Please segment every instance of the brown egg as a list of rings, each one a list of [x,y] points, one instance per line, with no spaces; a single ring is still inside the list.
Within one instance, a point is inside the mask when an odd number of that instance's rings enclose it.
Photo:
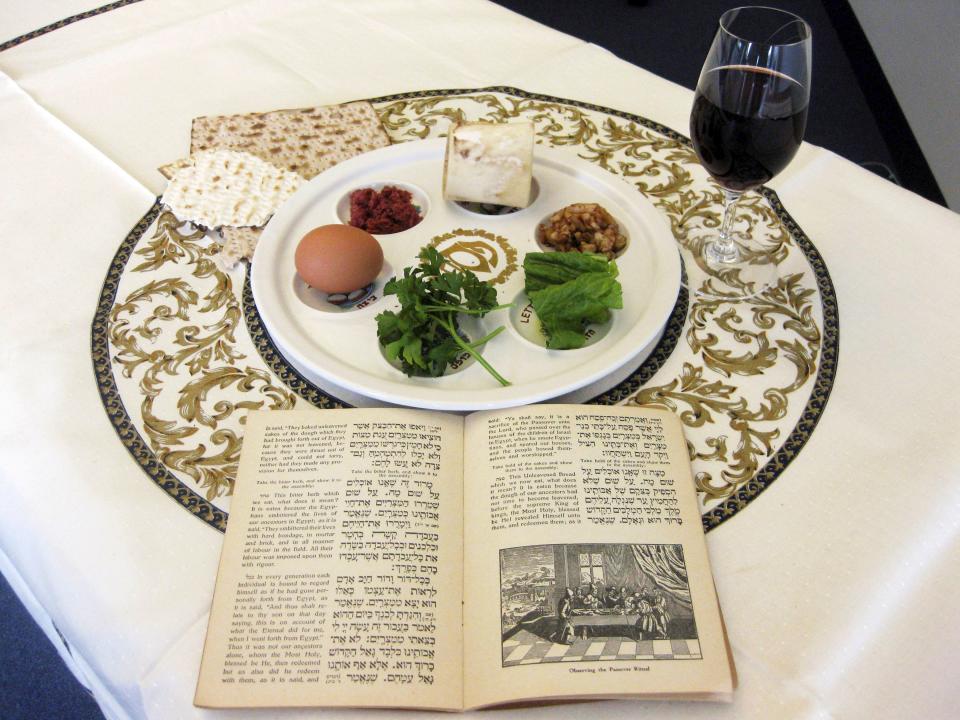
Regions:
[[[368,232],[348,225],[332,224],[311,229],[300,241],[295,252],[295,263],[298,274],[310,286],[326,293],[346,293],[363,288],[376,278],[383,266],[383,253],[379,242]]]

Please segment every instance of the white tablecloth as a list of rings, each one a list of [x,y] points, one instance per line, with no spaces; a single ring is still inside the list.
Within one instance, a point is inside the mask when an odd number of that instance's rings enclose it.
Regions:
[[[67,661],[112,718],[209,716],[191,704],[222,535],[194,518],[147,481],[120,443],[102,408],[90,363],[90,323],[106,269],[118,244],[163,188],[156,167],[184,154],[193,116],[326,104],[411,90],[506,85],[634,112],[685,133],[692,94],[594,47],[479,0],[295,2],[172,1],[135,3],[64,27],[0,52],[0,234],[4,239],[2,385],[6,410],[0,419],[0,568],[56,644],[53,623],[70,645]],[[742,684],[731,705],[609,703],[601,710],[608,716],[761,718],[955,716],[956,653],[960,643],[960,622],[952,602],[960,590],[960,448],[957,403],[959,216],[892,185],[822,149],[806,146],[772,187],[824,257],[838,292],[841,334],[839,372],[825,413],[811,440],[783,475],[749,507],[708,535],[708,545]],[[81,2],[27,3],[0,3],[0,36],[6,39],[91,7]],[[582,706],[507,711],[508,716],[581,717]],[[249,716],[309,714],[265,712]]]

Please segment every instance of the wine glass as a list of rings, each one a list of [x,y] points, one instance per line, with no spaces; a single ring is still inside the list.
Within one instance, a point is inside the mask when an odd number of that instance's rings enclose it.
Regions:
[[[705,266],[712,279],[695,292],[701,296],[723,299],[751,298],[777,282],[776,265],[762,252],[746,253],[734,238],[734,224],[737,204],[742,194],[770,180],[792,160],[803,138],[810,95],[811,52],[811,29],[803,19],[783,10],[764,7],[738,7],[724,13],[699,78],[690,119],[691,140],[701,163],[724,191],[724,216],[718,235],[704,243],[701,267]]]

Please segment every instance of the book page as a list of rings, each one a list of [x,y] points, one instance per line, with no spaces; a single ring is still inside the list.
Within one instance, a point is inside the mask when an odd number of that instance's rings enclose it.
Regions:
[[[732,691],[732,677],[685,442],[679,420],[670,412],[629,407],[544,405],[468,416],[465,427],[464,503],[470,510],[464,520],[464,585],[465,699],[467,707],[541,699],[636,696],[726,699]]]
[[[462,420],[458,416],[395,409],[250,412],[214,595],[195,703],[207,707],[318,706],[416,707],[459,710],[462,706],[462,483]]]

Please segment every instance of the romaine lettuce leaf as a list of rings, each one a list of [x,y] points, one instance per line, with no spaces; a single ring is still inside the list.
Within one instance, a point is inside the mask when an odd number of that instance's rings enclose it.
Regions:
[[[609,263],[603,255],[568,252],[535,252],[526,254],[523,265],[525,273],[525,289],[527,293],[538,290],[550,285],[557,285],[574,279],[586,272],[609,272],[612,265],[612,273],[616,276],[616,267],[614,263]]]
[[[618,271],[615,263],[607,261],[603,256],[574,253],[528,253],[524,260],[527,294],[547,336],[547,347],[553,349],[568,349],[582,347],[586,341],[583,332],[587,324],[600,324],[610,320],[610,309],[623,308],[622,288],[617,279]]]

